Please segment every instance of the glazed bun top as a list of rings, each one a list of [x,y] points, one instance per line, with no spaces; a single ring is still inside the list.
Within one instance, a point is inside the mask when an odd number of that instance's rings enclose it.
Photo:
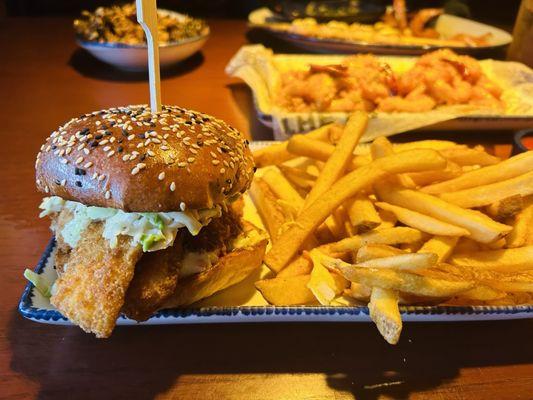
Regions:
[[[70,121],[52,133],[41,148],[36,161],[36,180],[38,189],[47,194],[82,203],[86,205],[116,208],[129,212],[164,212],[208,208],[224,203],[227,199],[246,191],[250,185],[255,167],[248,143],[239,132],[222,121],[207,115],[174,106],[163,106],[160,113],[152,114],[149,107],[143,105],[113,108],[83,115]]]

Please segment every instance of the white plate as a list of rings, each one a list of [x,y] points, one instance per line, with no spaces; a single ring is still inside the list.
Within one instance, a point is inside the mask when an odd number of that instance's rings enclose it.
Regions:
[[[147,70],[147,49],[146,45],[129,45],[122,43],[102,43],[83,40],[79,38],[76,41],[78,45],[86,50],[99,60],[123,70],[132,71],[143,71]],[[165,44],[159,45],[159,55],[161,68],[167,68],[191,56],[200,50],[208,39],[210,31],[207,26],[205,31],[199,36]],[[158,9],[158,11],[174,17],[179,20],[186,16],[169,10]]]
[[[265,8],[261,8],[249,14],[249,27],[265,30],[279,38],[307,51],[318,53],[345,53],[349,54],[358,52],[395,55],[419,55],[446,46],[426,45],[391,44],[372,43],[337,39],[322,39],[275,29],[275,22],[280,22],[271,11]],[[459,53],[473,55],[496,51],[511,43],[512,37],[509,33],[495,27],[445,13],[438,18],[435,28],[443,37],[452,37],[457,34],[464,33],[479,36],[488,33],[492,34],[486,46],[471,47],[462,46],[458,47],[448,47]]]
[[[242,282],[200,302],[200,306],[181,309],[169,309],[158,312],[141,324],[146,325],[211,323],[280,322],[370,322],[368,307],[356,306],[292,306],[284,307],[268,305],[262,297],[255,289],[253,283],[270,272],[264,268]],[[517,306],[401,306],[401,310],[403,321],[471,321],[525,319],[533,317],[533,305],[521,305]],[[60,325],[72,325],[69,321],[50,305],[49,301],[38,292],[32,284],[28,283],[22,295],[18,309],[24,317],[37,322]],[[34,271],[51,279],[55,277],[52,254],[55,248],[55,241],[51,240]],[[261,222],[250,201],[247,199],[245,207],[245,217],[255,224],[260,226]],[[117,321],[117,325],[138,325],[140,324],[121,315]],[[263,147],[273,142],[251,142],[251,148]]]

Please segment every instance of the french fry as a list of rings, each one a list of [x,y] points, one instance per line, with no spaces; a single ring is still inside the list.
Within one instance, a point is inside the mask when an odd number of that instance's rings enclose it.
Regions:
[[[325,267],[336,269],[349,281],[356,282],[372,287],[380,287],[386,289],[395,290],[420,296],[435,297],[451,297],[474,287],[475,282],[470,280],[453,280],[451,276],[450,279],[439,279],[431,277],[419,275],[404,271],[388,269],[361,268],[343,263]]]
[[[253,154],[254,160],[257,167],[265,167],[265,166],[278,164],[289,160],[295,158],[296,156],[287,150],[287,142],[282,142],[278,143],[274,143],[267,147],[262,148],[254,151]]]
[[[479,251],[466,254],[455,254],[450,257],[449,262],[454,265],[459,266],[469,267],[481,270],[490,270],[504,272],[515,272],[533,269],[533,246],[526,246],[517,248]]]
[[[475,241],[471,239],[466,237],[461,237],[458,241],[455,247],[454,252],[459,253],[466,253],[480,251],[482,248],[482,244]]]
[[[533,196],[530,196],[525,202],[523,210],[516,216],[513,224],[513,228],[509,235],[506,237],[507,247],[512,248],[520,247],[526,245],[526,244],[533,245]]]
[[[505,292],[533,292],[533,275],[530,270],[526,272],[509,274],[500,274],[492,278],[484,278],[480,280],[487,285],[494,289],[499,290]]]
[[[253,202],[268,232],[272,242],[276,241],[281,231],[281,228],[285,221],[285,216],[281,206],[278,203],[276,197],[267,184],[260,178],[256,177],[252,182],[249,192]]]
[[[380,185],[376,185],[376,190],[378,194],[379,198],[391,204],[406,208],[463,228],[470,232],[470,237],[475,240],[484,243],[489,243],[498,239],[508,233],[512,228],[506,225],[496,222],[480,212],[465,209],[428,194],[408,189]]]
[[[432,171],[428,171],[406,174],[416,186],[424,186],[432,184],[436,182],[447,181],[454,178],[458,177],[463,174],[461,167],[455,163],[448,161],[445,169],[438,170]]]
[[[372,259],[388,257],[397,255],[406,254],[406,252],[400,249],[384,244],[368,244],[363,246],[357,251],[356,262],[359,264]]]
[[[356,264],[357,267],[378,268],[386,268],[413,271],[433,267],[436,263],[438,258],[436,254],[432,253],[410,253],[406,254],[400,254],[381,258],[377,258]]]
[[[378,212],[381,221],[380,225],[374,229],[379,230],[391,228],[395,226],[397,222],[397,220],[396,216],[392,213],[388,211],[379,209]]]
[[[456,145],[458,144],[452,141],[440,140],[419,140],[421,141],[416,141],[401,143],[396,143],[392,144],[394,152],[400,152],[417,149],[430,149],[438,151],[449,148],[458,146]],[[370,146],[366,145],[361,145],[356,148],[354,153],[357,155],[361,155],[366,156],[370,154]]]
[[[391,142],[385,137],[382,136],[377,138],[371,143],[370,148],[370,153],[373,160],[377,159],[394,153],[393,147]]]
[[[501,221],[505,220],[514,216],[520,212],[524,206],[524,200],[523,196],[519,195],[513,195],[494,202],[490,204],[485,208],[485,212],[490,216],[495,219]]]
[[[349,162],[353,157],[353,152],[362,135],[366,128],[368,120],[366,113],[358,112],[351,115],[347,122],[342,135],[337,146],[332,154],[328,159],[315,183],[315,184],[305,199],[303,208],[304,210],[318,198],[324,194],[343,174]]]
[[[448,160],[453,162],[461,166],[479,165],[484,166],[498,164],[501,160],[497,157],[491,155],[482,150],[469,148],[463,145],[458,145],[456,146],[439,150],[440,154]]]
[[[417,242],[424,239],[424,235],[418,230],[406,227],[395,227],[376,231],[372,231],[362,235],[358,235],[340,240],[340,241],[320,246],[320,250],[327,254],[344,253],[360,249],[363,246],[369,244],[396,244]]]
[[[482,186],[478,186],[460,191],[440,194],[440,197],[446,201],[460,206],[466,208],[482,207],[511,196],[519,195],[526,196],[533,194],[533,171],[507,180]]]
[[[308,191],[312,188],[315,183],[315,177],[303,170],[298,168],[282,165],[277,166],[279,169],[290,183],[297,187],[306,191]]]
[[[290,140],[287,148],[295,155],[308,157],[315,160],[322,161],[327,161],[335,151],[335,146],[310,138],[305,135],[293,135]],[[347,166],[347,170],[353,170],[369,163],[370,162],[370,158],[366,156],[356,156],[358,155],[352,157]]]
[[[347,212],[350,223],[358,233],[363,233],[371,230],[380,225],[382,221],[373,204],[367,195],[363,194],[359,194],[347,202]]]
[[[275,194],[278,198],[286,201],[291,203],[295,208],[299,210],[303,206],[304,200],[300,195],[283,175],[279,170],[273,168],[266,171],[262,176],[262,180],[267,183],[269,187]]]
[[[332,155],[335,150],[335,146],[309,137],[303,134],[295,134],[289,140],[287,146],[288,151],[296,156],[303,156],[322,161],[326,161]]]
[[[277,277],[285,277],[310,274],[312,269],[312,264],[311,260],[307,257],[303,256],[300,256],[296,258],[277,274]]]
[[[288,142],[284,140],[284,142],[275,143],[269,146],[254,151],[253,154],[255,163],[257,167],[262,167],[279,164],[292,159],[296,157],[296,156],[287,150]],[[330,133],[330,129],[337,124],[328,124],[307,133],[304,135],[314,140],[329,141]]]
[[[391,344],[397,344],[399,340],[402,329],[402,321],[398,305],[398,292],[393,290],[378,288],[380,287],[373,287],[371,294],[370,301],[368,305],[370,316],[376,325],[378,330],[386,341]]]
[[[432,253],[437,255],[437,262],[440,263],[446,262],[448,258],[452,253],[459,239],[458,237],[446,236],[435,236],[423,244],[419,252],[422,253]]]
[[[319,198],[309,207],[305,213],[300,214],[295,223],[280,236],[280,240],[283,244],[278,245],[275,243],[265,257],[265,263],[273,270],[277,272],[284,268],[296,254],[306,240],[323,221],[338,207],[345,201],[356,194],[364,188],[368,187],[377,180],[384,177],[386,173],[399,173],[417,171],[425,168],[434,169],[445,167],[445,160],[434,151],[425,149],[408,151],[381,158],[346,175],[335,183],[324,195]]]
[[[391,212],[395,214],[399,221],[408,226],[433,235],[448,236],[468,236],[470,233],[466,229],[453,225],[414,211],[405,208],[382,202],[377,202],[376,206],[380,208]]]
[[[310,258],[311,258],[313,266],[307,286],[311,291],[322,306],[323,305],[329,305],[336,295],[342,293],[347,286],[347,282],[340,276],[335,277],[336,273],[332,273],[322,265],[322,255],[318,250],[314,250],[308,253]]]
[[[507,180],[529,172],[533,170],[533,150],[510,158],[495,165],[477,169],[465,173],[457,178],[427,186],[420,190],[430,194],[438,194],[450,192],[454,192],[479,186],[486,185]]]
[[[483,285],[478,284],[478,285],[464,292],[460,293],[458,297],[469,301],[487,301],[501,299],[507,296],[506,295],[505,291],[498,290],[493,288],[489,286]]]
[[[256,287],[270,304],[282,306],[296,305],[313,304],[318,303],[312,292],[308,289],[307,285],[310,279],[310,275],[297,275],[299,276],[282,277],[278,277],[271,279],[266,279],[255,282]]]
[[[351,282],[350,286],[349,288],[345,290],[345,294],[348,296],[353,298],[359,301],[366,302],[370,301],[370,297],[372,290],[370,287],[354,282]]]

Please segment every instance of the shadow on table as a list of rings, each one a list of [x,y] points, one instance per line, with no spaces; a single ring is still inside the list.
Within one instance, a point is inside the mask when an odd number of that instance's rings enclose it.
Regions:
[[[337,392],[351,393],[358,399],[377,399],[384,394],[393,398],[407,398],[410,393],[433,389],[458,376],[461,368],[522,364],[531,362],[533,355],[530,337],[533,326],[532,320],[467,323],[406,324],[400,344],[396,346],[387,345],[371,324],[359,323],[325,324],[295,323],[118,327],[110,339],[99,340],[75,327],[46,326],[27,321],[14,312],[9,323],[8,337],[12,353],[11,368],[40,384],[39,399],[74,396],[78,399],[89,398],[152,398],[170,389],[181,375],[202,374],[279,374],[324,373],[329,386]]]
[[[72,54],[69,60],[68,64],[79,73],[84,76],[107,81],[131,82],[144,81],[148,81],[148,72],[135,72],[120,70],[95,58],[85,50],[78,48]],[[185,74],[201,66],[205,60],[202,52],[198,52],[173,66],[167,68],[161,69],[161,79],[168,78]]]

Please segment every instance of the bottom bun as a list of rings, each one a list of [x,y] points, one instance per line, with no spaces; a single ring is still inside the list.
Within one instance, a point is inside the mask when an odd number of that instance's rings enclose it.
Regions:
[[[264,239],[248,247],[234,249],[233,251],[220,258],[217,263],[210,268],[202,272],[178,281],[174,294],[167,300],[162,309],[186,306],[194,303],[242,281],[262,265],[262,261],[264,256],[268,240]]]

